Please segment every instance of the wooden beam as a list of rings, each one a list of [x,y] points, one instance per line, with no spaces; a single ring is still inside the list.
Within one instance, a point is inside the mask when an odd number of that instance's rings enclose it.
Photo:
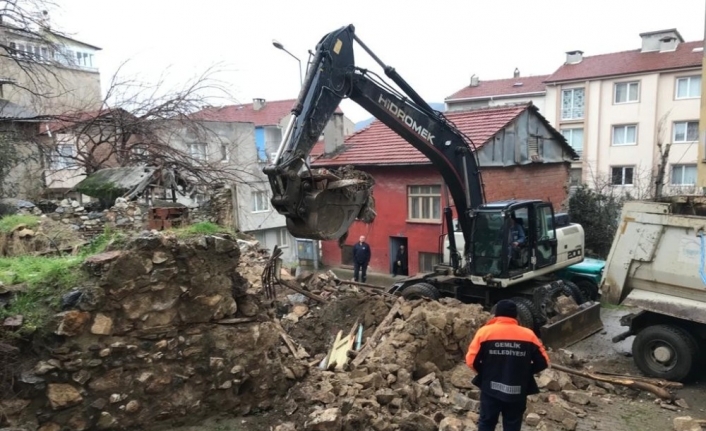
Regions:
[[[318,302],[323,303],[327,301],[325,299],[306,290],[299,287],[295,281],[285,280],[277,278],[277,282],[294,291],[300,293],[305,296]]]
[[[557,364],[552,364],[551,368],[556,370],[594,380],[595,381],[600,381],[623,386],[652,393],[660,398],[671,401],[674,400],[674,396],[668,390],[643,381],[638,381],[629,377],[621,376],[608,377],[606,376],[600,376],[594,373],[577,370]]]
[[[377,343],[382,336],[383,330],[393,321],[399,310],[404,299],[400,297],[394,304],[387,315],[376,329],[372,336],[368,339],[356,357],[351,362],[352,365],[356,367],[360,365]]]

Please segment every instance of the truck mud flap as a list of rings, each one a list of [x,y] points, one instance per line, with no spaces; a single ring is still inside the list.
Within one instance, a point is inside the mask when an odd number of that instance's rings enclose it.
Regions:
[[[603,329],[603,324],[600,318],[600,303],[595,302],[575,313],[561,319],[553,323],[543,325],[540,329],[540,337],[545,347],[556,349],[572,345]]]

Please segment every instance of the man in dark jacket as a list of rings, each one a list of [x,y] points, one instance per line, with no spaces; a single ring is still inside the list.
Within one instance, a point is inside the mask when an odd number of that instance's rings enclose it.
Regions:
[[[396,277],[398,275],[407,275],[407,254],[406,249],[404,245],[400,245],[398,249],[393,267],[393,277]]]
[[[361,282],[366,282],[366,277],[367,267],[371,258],[371,250],[369,245],[365,241],[365,236],[360,236],[359,241],[353,248],[354,274],[354,278],[356,282],[363,281]]]
[[[542,344],[533,331],[518,324],[516,304],[509,300],[500,300],[496,306],[495,317],[477,331],[469,347],[466,357],[466,364],[478,373],[472,383],[481,389],[480,412],[478,431],[494,431],[501,412],[503,417],[503,431],[520,431],[528,395],[540,393],[533,375],[549,367],[549,358]]]

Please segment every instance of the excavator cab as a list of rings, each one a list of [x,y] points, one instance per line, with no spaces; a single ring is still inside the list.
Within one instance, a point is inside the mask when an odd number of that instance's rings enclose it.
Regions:
[[[511,200],[485,204],[475,211],[472,219],[471,274],[485,276],[489,275],[495,278],[510,278],[557,264],[557,243],[553,211],[551,204],[536,200],[520,201]]]

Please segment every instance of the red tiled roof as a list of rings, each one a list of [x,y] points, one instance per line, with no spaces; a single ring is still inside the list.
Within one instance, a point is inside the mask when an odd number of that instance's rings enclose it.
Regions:
[[[49,132],[57,132],[95,120],[103,117],[120,116],[135,118],[133,114],[121,108],[110,108],[91,111],[80,111],[59,115],[52,117],[45,122],[39,124],[39,133],[42,134]]]
[[[565,81],[649,72],[690,67],[702,67],[703,51],[694,52],[693,49],[703,47],[703,41],[690,42],[680,43],[675,51],[665,52],[654,51],[642,53],[640,49],[592,56],[584,56],[581,62],[576,64],[564,64],[544,81],[551,82]]]
[[[430,163],[429,159],[378,119],[366,128],[348,137],[345,141],[345,150],[332,156],[322,155],[311,164],[321,166],[344,165],[393,165],[426,164]],[[445,114],[446,118],[453,123],[474,142],[475,146],[479,148],[509,123],[530,107],[530,103],[464,111],[449,112]]]
[[[310,156],[312,160],[316,159],[324,153],[325,147],[325,141],[323,140],[319,140],[314,146],[310,152]]]
[[[291,110],[297,99],[287,99],[289,100],[266,101],[264,107],[258,110],[253,110],[253,104],[227,105],[228,106],[206,108],[193,114],[191,118],[195,120],[227,122],[242,122],[253,123],[257,126],[279,125],[282,119],[290,114]],[[335,112],[339,114],[344,114],[340,107]]]
[[[493,96],[506,96],[520,94],[545,92],[545,87],[544,80],[551,75],[538,75],[536,76],[530,76],[507,79],[480,81],[478,86],[468,86],[458,91],[445,99],[447,101],[456,99],[479,98],[487,98]],[[520,83],[523,85],[514,85]]]

